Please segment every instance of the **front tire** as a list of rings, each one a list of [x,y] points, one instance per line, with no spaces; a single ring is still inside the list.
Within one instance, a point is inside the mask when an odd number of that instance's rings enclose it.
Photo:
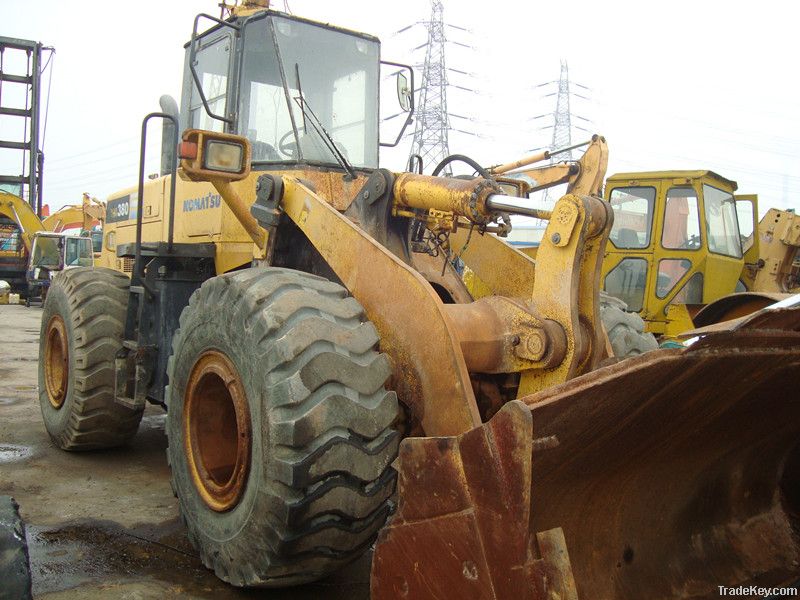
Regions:
[[[38,380],[40,403],[44,424],[51,438],[58,447],[65,450],[88,450],[113,447],[125,444],[135,435],[144,409],[134,411],[114,401],[114,356],[122,346],[128,296],[129,280],[124,274],[105,268],[79,267],[62,272],[54,279],[44,302],[41,325]]]
[[[284,586],[317,580],[364,553],[392,511],[396,474],[391,466],[399,445],[397,396],[383,387],[390,373],[389,359],[376,351],[378,337],[374,326],[365,320],[362,307],[339,285],[312,275],[287,269],[254,268],[210,279],[193,295],[181,318],[168,368],[169,380],[167,429],[172,482],[191,541],[199,550],[203,563],[224,580],[237,586]]]

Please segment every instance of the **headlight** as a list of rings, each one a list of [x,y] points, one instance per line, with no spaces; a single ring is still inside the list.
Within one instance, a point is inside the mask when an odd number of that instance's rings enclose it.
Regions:
[[[188,129],[182,133],[182,142],[179,146],[180,165],[182,170],[181,177],[198,182],[203,181],[208,182],[214,180],[231,181],[240,181],[248,177],[250,173],[251,146],[247,138],[238,135],[194,129]]]
[[[243,163],[244,149],[242,145],[235,143],[211,140],[208,140],[204,153],[204,163],[203,167],[210,170],[237,173],[241,172],[243,168]]]

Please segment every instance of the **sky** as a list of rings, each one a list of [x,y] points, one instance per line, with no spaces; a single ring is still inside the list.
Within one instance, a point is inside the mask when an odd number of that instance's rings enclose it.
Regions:
[[[465,154],[486,165],[508,162],[551,142],[552,129],[542,129],[553,119],[532,117],[555,112],[555,85],[540,85],[558,79],[562,59],[568,62],[570,80],[588,88],[572,88],[587,99],[572,99],[573,122],[607,137],[610,155],[608,172],[707,168],[738,182],[740,193],[758,193],[761,214],[770,207],[789,208],[800,206],[800,79],[796,75],[796,24],[786,13],[786,2],[620,2],[523,3],[500,0],[490,3],[467,0],[444,0],[445,22],[468,30],[448,28],[448,39],[471,47],[448,44],[447,66],[470,74],[451,73],[449,82],[475,91],[449,90],[448,110],[470,119],[452,119],[452,126],[474,134],[450,133],[450,152]],[[145,114],[158,110],[158,97],[167,93],[179,100],[185,43],[189,39],[194,16],[200,11],[219,16],[218,3],[208,0],[184,0],[81,4],[52,0],[24,3],[0,0],[3,17],[0,35],[36,40],[55,48],[55,55],[43,77],[43,106],[49,96],[44,143],[44,202],[52,208],[80,202],[83,191],[101,199],[137,182],[141,121]],[[410,51],[425,41],[425,30],[419,25],[401,34],[398,30],[430,17],[430,0],[395,2],[277,0],[272,6],[304,17],[370,33],[381,38],[383,59],[416,64],[423,62],[424,50]],[[402,171],[411,146],[408,138],[400,148],[381,154],[383,167]],[[0,121],[0,139],[13,134],[7,118]],[[149,152],[147,172],[157,171],[157,151]],[[0,169],[13,171],[7,155],[0,154]],[[590,135],[574,129],[572,141],[582,141]],[[155,126],[148,137],[156,143],[159,135]]]

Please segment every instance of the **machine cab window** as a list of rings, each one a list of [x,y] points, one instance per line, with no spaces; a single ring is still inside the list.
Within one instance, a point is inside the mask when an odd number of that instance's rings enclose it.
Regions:
[[[275,15],[249,22],[244,29],[244,44],[240,86],[238,134],[248,137],[253,146],[253,161],[311,162],[338,165],[343,159],[355,167],[377,168],[379,47],[377,40]]]
[[[92,266],[93,262],[93,250],[91,237],[68,237],[66,240],[66,248],[64,262],[66,267],[77,266]]]
[[[664,224],[662,234],[662,246],[666,249],[698,250],[701,246],[700,225],[697,194],[692,187],[671,187],[667,193],[664,214]]]
[[[648,247],[650,243],[650,235],[656,191],[655,187],[644,187],[635,186],[615,188],[610,192],[610,202],[614,211],[614,222],[610,236],[610,240],[618,249],[643,249]]]
[[[742,246],[734,196],[730,193],[708,185],[704,184],[703,189],[706,224],[709,251],[715,253],[735,258],[742,258]]]
[[[225,33],[208,36],[199,43],[195,57],[195,67],[209,110],[215,115],[226,117],[228,90],[228,76],[231,65],[231,53],[232,39],[230,33]],[[189,118],[189,127],[220,132],[223,131],[224,121],[216,119],[209,115],[203,104],[203,98],[195,85],[192,85],[191,76],[185,85],[189,95],[189,104],[188,108]]]
[[[380,50],[377,38],[273,13],[253,16],[245,22],[238,37],[223,27],[217,27],[202,35],[195,44],[193,64],[197,79],[187,75],[184,85],[185,126],[234,133],[248,138],[251,143],[253,163],[307,163],[346,168],[378,168]],[[191,61],[191,44],[186,58]]]

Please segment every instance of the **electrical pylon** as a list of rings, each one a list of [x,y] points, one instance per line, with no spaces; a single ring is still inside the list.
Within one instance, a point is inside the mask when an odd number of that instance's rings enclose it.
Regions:
[[[451,127],[447,106],[447,91],[448,83],[445,59],[445,45],[447,41],[443,16],[443,4],[441,0],[432,0],[432,10],[430,20],[422,23],[427,27],[426,49],[419,100],[417,104],[415,127],[411,153],[420,156],[425,165],[435,165],[450,154],[448,133]],[[448,165],[444,173],[452,174]]]

